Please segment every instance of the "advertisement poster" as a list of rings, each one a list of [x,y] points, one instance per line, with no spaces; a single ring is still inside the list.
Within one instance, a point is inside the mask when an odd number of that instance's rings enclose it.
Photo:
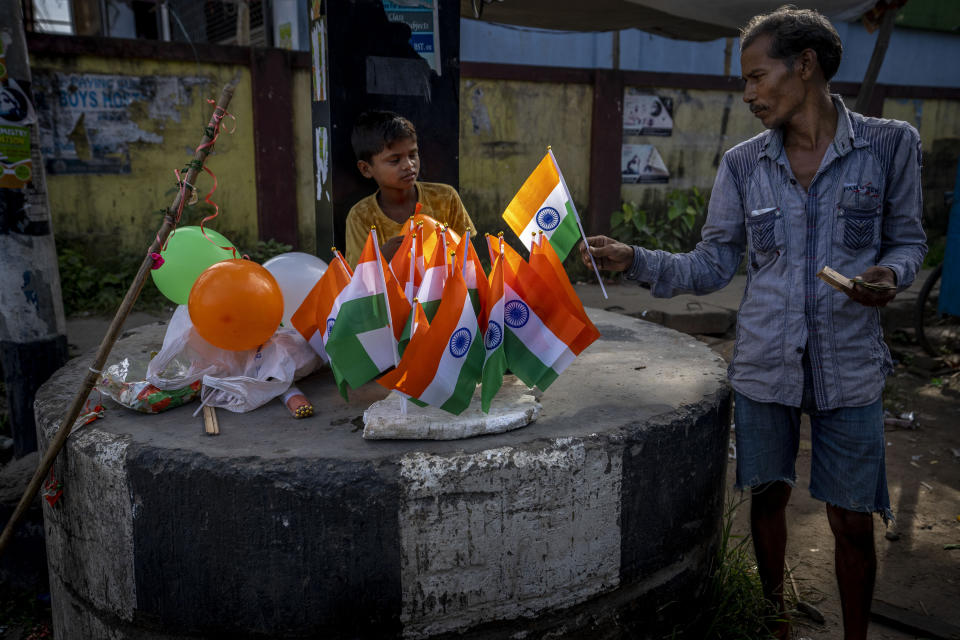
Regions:
[[[672,136],[673,120],[672,116],[673,104],[673,99],[647,93],[631,88],[626,88],[624,98],[623,132],[627,135]]]
[[[391,22],[406,24],[411,30],[410,44],[413,48],[429,65],[436,74],[441,74],[439,40],[436,36],[436,30],[435,26],[438,21],[436,0],[382,0],[387,19]]]
[[[24,126],[32,124],[37,120],[32,104],[29,92],[29,85],[22,87],[14,78],[8,78],[0,84],[0,125],[9,125]]]
[[[621,162],[622,184],[647,184],[668,183],[670,175],[658,151],[653,145],[645,144],[625,144],[622,148],[622,158]]]
[[[160,144],[165,140],[162,134],[167,122],[180,123],[182,107],[190,102],[194,87],[208,85],[208,79],[201,77],[155,76],[137,76],[48,72],[34,74],[41,148],[48,172],[57,174],[130,173],[129,145],[134,142]],[[134,120],[131,116],[131,107],[136,104],[143,115]]]
[[[21,189],[32,179],[32,167],[30,141],[30,128],[18,126],[0,124],[0,171],[0,188]]]
[[[318,102],[327,101],[326,42],[325,18],[322,17],[313,24],[311,31],[311,45],[313,80],[313,101]]]

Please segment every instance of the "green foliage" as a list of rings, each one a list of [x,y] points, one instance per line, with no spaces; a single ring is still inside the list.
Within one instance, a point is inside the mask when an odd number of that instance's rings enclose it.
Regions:
[[[673,640],[687,638],[702,640],[768,640],[773,637],[768,629],[781,620],[773,613],[763,596],[762,587],[750,551],[750,536],[738,536],[731,533],[735,510],[746,501],[735,502],[728,503],[723,522],[720,544],[709,584],[703,598],[703,606],[695,620],[675,630],[671,636]]]
[[[672,252],[682,252],[690,249],[695,242],[693,238],[705,218],[706,201],[702,193],[695,187],[690,190],[674,190],[668,194],[666,211],[658,214],[645,211],[632,202],[623,202],[621,209],[612,213],[610,236],[622,242],[650,249],[660,249]]]
[[[116,310],[134,279],[143,259],[140,255],[117,255],[94,258],[68,246],[58,248],[58,261],[64,310],[67,316],[83,313],[104,313]],[[148,282],[138,299],[136,308],[141,310],[162,308],[165,298]]]
[[[256,244],[254,248],[249,254],[250,259],[259,264],[263,264],[264,262],[277,255],[288,252],[292,250],[292,246],[273,239],[268,240],[259,240]]]

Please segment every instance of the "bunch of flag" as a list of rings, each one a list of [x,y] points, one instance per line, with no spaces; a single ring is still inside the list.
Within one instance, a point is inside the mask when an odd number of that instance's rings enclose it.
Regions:
[[[342,395],[372,380],[417,402],[458,414],[468,407],[479,383],[482,410],[488,412],[508,370],[528,386],[546,390],[586,347],[599,337],[566,275],[561,262],[583,233],[571,236],[570,228],[580,230],[577,214],[551,154],[547,156],[510,204],[503,217],[515,229],[531,253],[526,260],[499,237],[486,236],[492,270],[486,275],[468,232],[462,238],[433,219],[418,212],[402,227],[403,243],[388,263],[380,253],[376,230],[372,228],[356,268],[351,270],[336,248],[330,266],[292,318],[292,324],[321,356],[329,362]],[[524,220],[521,215],[533,207],[540,207]],[[557,179],[553,188],[547,179]]]

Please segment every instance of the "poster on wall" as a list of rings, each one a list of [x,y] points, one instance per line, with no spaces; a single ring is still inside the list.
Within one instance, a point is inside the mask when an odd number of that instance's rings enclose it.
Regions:
[[[624,144],[622,148],[621,171],[623,184],[660,184],[669,182],[670,174],[658,151],[653,145],[645,144]]]
[[[633,88],[626,88],[624,98],[623,132],[627,135],[671,136],[673,128],[673,99],[642,92]]]
[[[133,143],[161,144],[164,140],[162,133],[168,120],[179,124],[184,106],[191,102],[191,95],[195,87],[208,85],[209,80],[203,77],[155,76],[138,76],[49,72],[35,74],[35,94],[40,136],[40,145],[47,171],[53,174],[128,173],[131,169],[129,146]]]
[[[437,4],[436,0],[382,0],[387,19],[391,22],[405,24],[410,28],[411,34],[409,42],[411,46],[429,65],[432,70],[440,76],[441,72],[439,44],[439,39],[436,35],[436,26],[438,22]]]
[[[313,100],[318,103],[327,100],[326,39],[325,18],[321,17],[311,26],[311,45],[313,80]]]
[[[31,129],[27,127],[0,124],[0,177],[0,188],[9,189],[22,189],[31,179],[33,173],[31,155]]]

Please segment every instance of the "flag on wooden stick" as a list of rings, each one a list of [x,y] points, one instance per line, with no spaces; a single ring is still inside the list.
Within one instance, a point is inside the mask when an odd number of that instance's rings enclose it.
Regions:
[[[576,356],[599,337],[600,333],[587,315],[583,306],[572,285],[559,257],[553,249],[552,244],[545,234],[539,234],[540,241],[532,245],[529,264],[549,288],[553,297],[563,305],[567,311],[582,322],[584,327],[569,347]]]
[[[489,278],[488,305],[484,307],[483,317],[485,357],[481,377],[481,407],[484,412],[489,412],[492,400],[502,385],[503,377],[508,367],[504,343],[504,311],[503,260],[498,254]]]
[[[548,152],[524,183],[507,207],[502,216],[524,245],[529,250],[537,234],[542,231],[550,238],[554,248],[561,260],[565,258],[581,237],[577,214],[572,197],[568,190],[551,151]]]
[[[454,272],[447,281],[440,304],[425,333],[416,332],[407,345],[403,358],[397,367],[380,378],[377,382],[387,388],[396,390],[420,401],[458,415],[469,405],[479,381],[484,359],[484,350],[478,324],[462,274]]]
[[[337,317],[326,343],[326,348],[331,360],[352,388],[357,388],[397,363],[396,342],[409,314],[409,306],[393,276],[386,278],[389,269],[379,252],[375,232],[371,230],[351,280],[341,293],[341,303]]]
[[[526,261],[505,242],[503,249],[504,323],[506,356],[509,369],[528,386],[546,390],[563,370],[574,360],[575,356],[570,348],[584,327],[583,323],[566,310],[559,300],[554,299],[549,288]]]

